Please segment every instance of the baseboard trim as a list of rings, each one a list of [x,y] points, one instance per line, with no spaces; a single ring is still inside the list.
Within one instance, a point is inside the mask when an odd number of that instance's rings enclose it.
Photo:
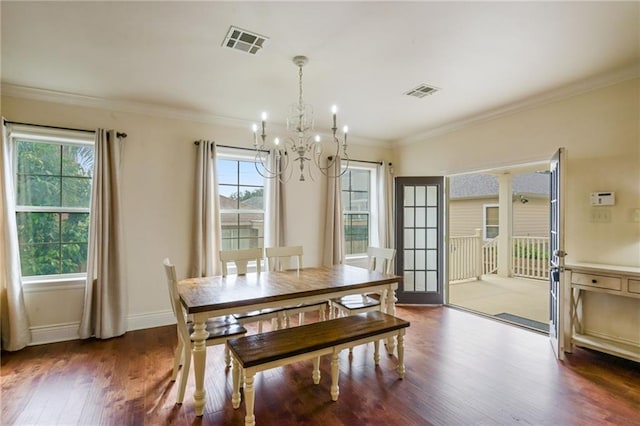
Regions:
[[[51,325],[30,327],[32,340],[29,346],[39,345],[80,339],[79,338],[79,322],[74,322]],[[172,311],[160,311],[156,312],[131,315],[126,319],[127,331],[131,331],[175,324],[175,318]]]

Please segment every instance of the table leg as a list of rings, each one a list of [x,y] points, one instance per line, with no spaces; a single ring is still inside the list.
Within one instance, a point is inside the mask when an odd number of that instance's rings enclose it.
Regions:
[[[206,360],[206,340],[209,334],[206,329],[205,322],[207,318],[194,318],[194,330],[192,337],[194,344],[193,354],[195,382],[194,403],[195,411],[197,416],[202,416],[204,411],[206,392],[204,388],[204,380]]]
[[[387,291],[387,299],[386,297],[387,306],[386,313],[390,315],[395,316],[396,312],[395,305],[396,299],[395,294],[395,290],[390,285]],[[389,337],[387,340],[387,351],[389,355],[393,355],[395,348],[395,342],[393,337]]]
[[[232,367],[232,382],[233,386],[232,399],[232,405],[234,409],[239,408],[241,399],[239,388],[240,388],[240,381],[241,369],[240,365],[237,360],[233,357],[232,362],[233,362]]]
[[[313,360],[313,370],[312,377],[314,384],[319,384],[321,376],[320,369],[319,370],[320,362],[320,357],[315,357]]]

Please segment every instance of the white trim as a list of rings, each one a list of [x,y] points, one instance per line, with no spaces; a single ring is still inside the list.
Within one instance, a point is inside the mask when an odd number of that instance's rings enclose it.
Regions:
[[[58,342],[75,340],[79,340],[79,322],[70,322],[51,325],[39,326],[34,326],[30,327],[32,340],[29,346],[39,345]],[[176,323],[175,316],[171,310],[167,310],[141,314],[130,315],[126,320],[127,326],[127,331],[131,331],[164,326],[171,325]]]

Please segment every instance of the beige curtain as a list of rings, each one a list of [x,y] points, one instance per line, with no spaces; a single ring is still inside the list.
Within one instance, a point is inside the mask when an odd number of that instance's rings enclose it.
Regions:
[[[221,227],[220,220],[220,213],[216,168],[216,147],[214,141],[197,141],[196,169],[195,182],[195,210],[191,259],[191,269],[190,276],[195,277],[218,275],[222,273],[219,256],[219,251],[221,247],[220,231]]]
[[[88,252],[87,275],[83,312],[79,330],[80,338],[94,337],[104,339],[122,335],[126,332],[127,290],[123,236],[123,228],[121,202],[120,164],[121,142],[113,130],[98,129],[96,133],[89,241]]]
[[[380,247],[388,248],[392,248],[394,244],[393,237],[394,228],[393,213],[393,177],[391,167],[391,163],[382,162],[377,168],[377,190],[378,196],[377,200],[378,230],[378,243]]]
[[[329,176],[327,178],[327,196],[325,226],[325,234],[323,260],[323,264],[328,265],[340,264],[344,263],[345,257],[345,242],[343,222],[341,182],[340,174],[341,170],[341,162],[340,157],[336,157],[334,162],[327,172]]]
[[[31,335],[29,327],[29,322],[25,307],[22,284],[16,221],[13,167],[12,168],[13,147],[7,134],[4,119],[2,119],[2,139],[0,149],[0,178],[2,183],[0,187],[0,302],[1,334],[2,350],[15,351],[23,348],[31,342]]]
[[[284,184],[278,176],[265,179],[265,208],[264,247],[277,247],[285,245],[285,234],[284,225],[285,221],[284,196]],[[268,170],[273,170],[276,174],[279,173],[282,167],[282,159],[275,150],[272,150],[267,157],[268,165]]]

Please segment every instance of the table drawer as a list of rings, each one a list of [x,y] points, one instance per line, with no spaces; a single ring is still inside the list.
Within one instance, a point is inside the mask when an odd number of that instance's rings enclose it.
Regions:
[[[609,277],[590,274],[576,273],[575,272],[571,274],[571,278],[572,284],[575,284],[613,290],[621,290],[622,286],[620,278]]]
[[[628,282],[628,291],[632,293],[639,293],[640,295],[640,280],[635,280],[629,279]]]

